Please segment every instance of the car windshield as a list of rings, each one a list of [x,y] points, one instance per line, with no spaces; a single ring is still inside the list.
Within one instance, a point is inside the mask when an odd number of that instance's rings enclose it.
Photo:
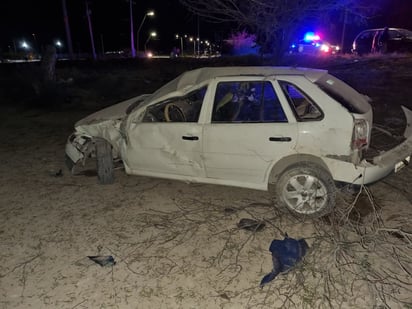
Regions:
[[[202,71],[198,69],[199,70],[195,70],[183,73],[160,88],[152,94],[146,98],[146,102],[143,104],[147,104],[161,98],[166,95],[173,95],[180,96],[193,90],[193,88],[198,88],[203,83],[199,81],[199,75],[201,75]]]
[[[329,74],[326,74],[319,79],[315,83],[325,92],[331,97],[338,102],[343,106],[349,111],[353,113],[366,113],[369,108],[369,104],[367,98],[348,85],[342,81]]]

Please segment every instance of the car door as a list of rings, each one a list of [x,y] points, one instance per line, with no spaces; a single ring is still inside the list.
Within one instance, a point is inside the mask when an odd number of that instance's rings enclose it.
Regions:
[[[233,77],[214,81],[215,93],[211,113],[210,121],[203,126],[203,148],[206,176],[211,179],[210,182],[225,183],[240,186],[262,188],[266,181],[268,172],[273,164],[283,157],[294,152],[297,138],[297,126],[294,117],[289,108],[283,106],[278,97],[274,87],[274,83],[261,77]]]
[[[127,153],[123,157],[126,166],[131,173],[156,176],[168,178],[180,178],[184,176],[199,177],[204,177],[204,169],[202,159],[202,124],[198,123],[199,116],[202,108],[204,95],[207,87],[203,87],[183,97],[179,97],[168,99],[146,108],[142,121],[130,125],[128,131],[128,138]]]

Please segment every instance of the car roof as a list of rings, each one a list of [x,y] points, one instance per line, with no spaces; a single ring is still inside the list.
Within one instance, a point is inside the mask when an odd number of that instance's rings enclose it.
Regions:
[[[253,76],[260,76],[264,77],[284,75],[298,75],[303,76],[313,82],[314,82],[329,72],[325,70],[313,69],[308,68],[286,67],[262,66],[235,66],[233,67],[205,67],[185,72],[159,89],[151,96],[149,100],[152,101],[169,94],[173,92],[177,92],[184,93],[209,80],[220,77]]]
[[[364,30],[359,33],[361,34],[367,32],[379,31],[383,31],[385,28],[383,27],[381,28],[373,28]],[[403,28],[393,28],[387,27],[388,30],[401,31],[410,31],[410,30]]]

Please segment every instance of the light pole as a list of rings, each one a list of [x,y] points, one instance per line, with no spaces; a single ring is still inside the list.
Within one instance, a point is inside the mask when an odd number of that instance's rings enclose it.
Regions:
[[[34,41],[34,45],[37,53],[40,54],[40,50],[36,35],[37,34],[33,33],[32,34]]]
[[[152,37],[156,37],[157,35],[157,33],[155,32],[151,32],[144,45],[145,54],[147,51],[147,44],[150,40]]]
[[[183,58],[184,54],[184,48],[183,41],[183,37],[178,35],[177,33],[176,36],[175,34],[176,39],[180,39],[181,55]]]
[[[145,21],[147,16],[151,16],[151,17],[155,15],[154,11],[148,11],[144,16],[140,25],[137,31],[136,38],[136,43],[137,51],[139,51],[139,37],[141,29]],[[150,36],[149,37],[150,39]]]
[[[211,45],[209,41],[207,40],[206,39],[205,43],[207,47],[206,46],[207,50],[207,53],[210,58],[211,54]]]
[[[136,52],[134,44],[134,30],[133,23],[134,25],[133,18],[133,13],[132,4],[133,6],[132,0],[129,0],[129,5],[130,5],[129,9],[130,17],[130,28],[131,42],[131,54],[134,59],[136,56]]]
[[[90,14],[91,16],[91,10],[89,9],[89,5],[88,0],[85,1],[86,7],[86,13],[88,22],[90,38],[91,42],[92,54],[94,60],[98,59],[96,54],[94,41],[92,25],[91,19]]]
[[[75,59],[74,58],[74,55],[73,50],[72,41],[70,29],[69,21],[66,4],[66,0],[62,0],[62,4],[64,21],[66,33],[66,38],[68,49],[69,55],[71,60]]]

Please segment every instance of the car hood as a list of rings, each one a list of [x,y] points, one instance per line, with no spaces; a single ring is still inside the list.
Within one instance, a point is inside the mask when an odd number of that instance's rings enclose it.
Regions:
[[[79,127],[96,124],[109,120],[120,120],[124,118],[130,111],[140,105],[148,95],[139,95],[141,96],[134,97],[111,106],[91,114],[84,118],[78,121],[75,125],[76,128]]]

